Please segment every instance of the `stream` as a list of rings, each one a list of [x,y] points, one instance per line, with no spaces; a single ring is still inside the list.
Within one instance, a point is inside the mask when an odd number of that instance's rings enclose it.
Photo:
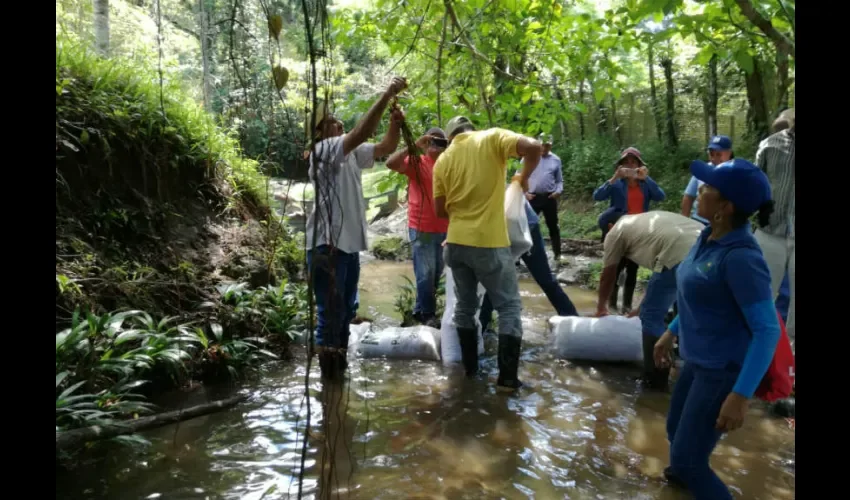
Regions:
[[[305,498],[420,499],[686,499],[688,495],[666,485],[661,474],[668,461],[665,421],[669,395],[644,392],[637,378],[639,370],[634,366],[576,365],[552,358],[546,322],[553,309],[533,280],[521,280],[525,332],[520,376],[526,386],[516,397],[495,393],[495,339],[489,339],[482,366],[486,376],[466,380],[458,368],[445,368],[438,363],[373,360],[350,362],[350,384],[322,387],[316,362],[310,370],[310,432],[302,490]],[[249,400],[235,408],[145,433],[152,445],[140,455],[119,449],[94,466],[82,464],[69,474],[57,475],[57,498],[174,499],[279,499],[296,497],[308,400],[304,396],[306,357],[298,346],[293,360],[265,366],[260,377],[239,387],[250,394]],[[795,495],[795,434],[784,420],[769,418],[761,406],[754,403],[743,428],[723,437],[712,458],[713,468],[740,499],[793,499]],[[412,264],[374,261],[363,264],[360,287],[361,313],[374,318],[378,324],[398,324],[393,304],[404,275],[412,277]],[[171,406],[190,405],[227,396],[229,388],[204,388],[172,398]],[[593,312],[596,292],[573,287],[564,288],[582,315]]]

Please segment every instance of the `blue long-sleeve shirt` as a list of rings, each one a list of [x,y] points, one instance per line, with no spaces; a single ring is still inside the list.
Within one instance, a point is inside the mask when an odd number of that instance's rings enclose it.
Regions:
[[[701,217],[697,214],[698,208],[698,202],[696,198],[698,198],[698,191],[699,187],[704,183],[692,176],[684,192],[684,194],[689,196],[695,199],[692,206],[691,213],[690,217],[705,224],[709,224],[709,221]]]
[[[671,333],[679,336],[680,353],[686,362],[710,369],[724,369],[733,364],[741,369],[733,391],[749,399],[758,387],[772,360],[781,333],[771,291],[770,274],[762,253],[748,224],[714,241],[709,241],[710,227],[705,229],[677,270],[677,290],[678,315],[668,327]]]
[[[610,198],[610,206],[627,213],[628,211],[628,181],[625,179],[619,179],[612,184],[606,181],[593,192],[593,199],[596,201],[603,201]],[[649,211],[651,201],[661,202],[666,198],[666,194],[651,177],[647,176],[645,180],[639,180],[638,182],[643,194],[643,212]]]
[[[561,160],[554,152],[548,155],[542,156],[538,165],[532,173],[528,180],[529,192],[535,194],[541,194],[562,193],[563,189],[562,164]]]

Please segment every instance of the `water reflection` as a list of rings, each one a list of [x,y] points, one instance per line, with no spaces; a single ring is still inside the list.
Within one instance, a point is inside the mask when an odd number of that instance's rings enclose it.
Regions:
[[[459,369],[426,362],[352,361],[350,383],[325,387],[318,379],[318,366],[311,368],[309,404],[311,427],[306,456],[303,489],[304,498],[423,499],[552,498],[675,499],[688,497],[664,484],[661,473],[668,460],[665,419],[669,396],[642,391],[635,367],[576,365],[553,359],[544,325],[551,308],[535,284],[523,283],[527,336],[519,375],[528,385],[517,397],[507,397],[493,390],[497,371],[492,340],[482,364],[485,375],[475,380],[465,379]],[[266,499],[295,498],[309,403],[303,392],[306,360],[300,350],[291,363],[268,367],[258,382],[243,389],[251,392],[250,401],[227,412],[213,414],[148,434],[154,446],[140,457],[116,452],[96,467],[81,466],[70,475],[57,476],[57,498],[95,498]],[[784,465],[794,457],[794,434],[782,420],[771,420],[754,408],[743,428],[720,441],[711,465],[742,499],[794,499],[794,473]],[[364,271],[365,288],[360,301],[384,307],[391,293]],[[568,290],[581,311],[593,308],[592,293]],[[197,393],[195,399],[220,398],[224,395]],[[402,263],[394,272],[397,279],[410,265]]]

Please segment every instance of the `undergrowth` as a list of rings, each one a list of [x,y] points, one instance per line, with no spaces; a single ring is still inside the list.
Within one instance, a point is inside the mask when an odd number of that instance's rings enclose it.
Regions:
[[[194,379],[209,381],[233,380],[250,373],[262,360],[285,356],[291,339],[303,333],[307,323],[306,289],[294,282],[300,276],[303,251],[297,239],[271,211],[268,202],[268,180],[258,171],[256,162],[242,156],[237,140],[218,128],[214,118],[193,101],[166,72],[161,86],[157,71],[119,58],[104,60],[82,46],[57,35],[56,50],[56,327],[56,431],[133,417],[154,411],[147,398],[164,389],[182,386]],[[136,443],[136,437],[118,439]]]

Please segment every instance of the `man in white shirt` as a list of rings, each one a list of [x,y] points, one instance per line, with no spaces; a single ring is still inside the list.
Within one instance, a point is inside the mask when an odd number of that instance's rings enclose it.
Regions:
[[[385,157],[396,149],[400,136],[400,125],[405,116],[398,110],[393,110],[391,123],[383,140],[376,145],[365,142],[375,131],[383,114],[393,97],[406,87],[406,80],[394,77],[392,83],[351,131],[344,134],[342,122],[332,115],[323,115],[315,128],[321,139],[316,145],[310,159],[309,174],[315,188],[315,203],[306,227],[308,268],[313,285],[317,309],[316,348],[323,377],[329,379],[341,377],[347,368],[346,351],[350,334],[350,322],[355,316],[360,267],[359,252],[368,249],[366,232],[367,226],[365,215],[367,204],[363,196],[361,176],[362,170],[373,167],[375,158]]]

